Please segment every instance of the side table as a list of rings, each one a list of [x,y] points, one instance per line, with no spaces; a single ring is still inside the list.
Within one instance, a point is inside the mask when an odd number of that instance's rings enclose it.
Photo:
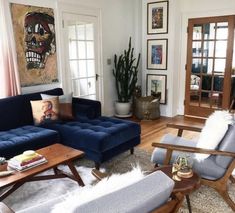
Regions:
[[[173,193],[181,192],[184,196],[185,195],[188,207],[190,213],[192,212],[191,207],[190,201],[189,194],[200,187],[200,177],[194,172],[193,176],[190,178],[180,178],[183,180],[179,181],[175,181],[175,185],[173,191]],[[172,178],[172,166],[170,165],[166,165],[168,166],[163,166],[155,168],[155,171],[159,170],[165,173],[168,177]]]

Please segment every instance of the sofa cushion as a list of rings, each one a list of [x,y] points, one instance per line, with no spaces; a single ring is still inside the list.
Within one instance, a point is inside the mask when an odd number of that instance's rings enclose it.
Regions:
[[[14,156],[22,153],[23,151],[31,149],[35,150],[46,146],[50,145],[59,141],[59,137],[57,132],[52,130],[34,126],[27,125],[29,126],[18,127],[20,128],[13,129],[6,131],[1,131],[0,134],[0,156],[6,157],[8,159]]]
[[[173,163],[178,156],[183,154],[189,156],[193,159],[194,159],[193,166],[194,171],[196,171],[201,177],[212,180],[215,180],[223,176],[226,170],[222,167],[217,164],[216,163],[215,159],[216,157],[215,156],[211,156],[203,161],[201,162],[197,161],[194,154],[188,153],[183,152],[173,151],[171,160],[171,164]],[[183,146],[196,147],[197,143],[196,142],[191,140],[187,140],[181,137],[174,136],[174,135],[167,134],[162,138],[161,143],[170,144],[181,145]],[[152,154],[151,161],[162,165],[166,155],[166,149],[156,148],[155,148]]]
[[[32,110],[34,122],[35,125],[38,125],[49,122],[54,122],[58,120],[59,118],[59,102],[58,97],[54,97],[49,99],[43,100],[30,101],[32,108]]]
[[[78,149],[85,150],[83,149],[91,150],[97,152],[103,152],[119,145],[134,138],[140,134],[140,127],[137,123],[129,121],[112,118],[106,117],[98,117],[100,118],[89,120],[91,119],[82,118],[78,121],[68,122],[67,123],[51,125],[51,129],[52,128],[59,131],[62,139],[63,143]]]

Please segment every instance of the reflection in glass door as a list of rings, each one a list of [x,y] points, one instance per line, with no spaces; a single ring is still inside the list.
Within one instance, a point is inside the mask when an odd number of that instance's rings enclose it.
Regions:
[[[231,80],[231,58],[233,42],[230,37],[233,37],[233,31],[229,31],[230,23],[233,18],[225,17],[217,17],[213,18],[189,19],[188,45],[186,78],[187,80],[186,85],[185,114],[189,115],[205,117],[216,109],[223,109],[228,108],[230,102]]]

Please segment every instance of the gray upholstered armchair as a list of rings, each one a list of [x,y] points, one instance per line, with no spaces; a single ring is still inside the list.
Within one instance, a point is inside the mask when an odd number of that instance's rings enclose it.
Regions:
[[[157,166],[160,164],[165,164],[163,165],[171,164],[178,155],[186,152],[194,158],[194,153],[210,154],[210,157],[201,162],[194,160],[193,168],[201,177],[201,183],[209,186],[215,189],[224,199],[231,208],[235,211],[235,205],[229,196],[227,188],[227,183],[229,179],[235,184],[235,180],[232,174],[235,167],[235,125],[230,125],[225,135],[215,150],[210,150],[206,149],[196,148],[196,142],[182,138],[183,130],[195,131],[200,132],[202,128],[196,127],[173,124],[169,124],[166,126],[173,128],[178,128],[178,136],[166,135],[162,138],[161,143],[153,143],[152,145],[156,147],[152,154],[152,162]]]

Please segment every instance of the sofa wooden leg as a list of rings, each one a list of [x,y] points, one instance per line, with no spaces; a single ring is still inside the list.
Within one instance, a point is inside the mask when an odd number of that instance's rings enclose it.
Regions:
[[[98,170],[100,169],[100,163],[95,162],[95,169]]]
[[[134,148],[131,148],[130,150],[130,154],[134,154]]]

